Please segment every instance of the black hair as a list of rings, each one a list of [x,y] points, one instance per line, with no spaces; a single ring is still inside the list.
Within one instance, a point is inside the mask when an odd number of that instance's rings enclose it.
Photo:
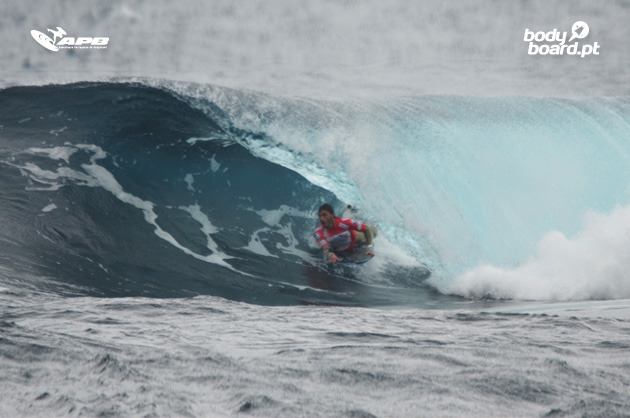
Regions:
[[[331,204],[326,203],[319,207],[318,214],[323,210],[328,212],[335,216],[335,213],[333,208]]]

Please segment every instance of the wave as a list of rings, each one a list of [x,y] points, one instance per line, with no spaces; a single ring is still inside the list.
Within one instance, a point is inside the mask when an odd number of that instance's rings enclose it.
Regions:
[[[262,140],[263,134],[234,129],[217,108],[214,118],[188,105],[171,93],[138,84],[94,84],[15,88],[2,91],[1,106],[9,117],[3,120],[2,176],[6,194],[2,204],[6,216],[3,231],[3,264],[15,271],[19,281],[31,276],[31,287],[52,288],[73,294],[171,296],[210,294],[252,303],[273,304],[301,303],[362,304],[384,297],[366,295],[366,286],[354,280],[353,275],[328,270],[311,240],[317,207],[327,200],[339,208],[342,204],[331,192],[317,186],[291,170],[256,156],[238,142]],[[358,291],[365,297],[357,301]]]
[[[585,212],[605,213],[628,200],[630,110],[626,99],[569,100],[427,96],[380,100],[330,101],[278,97],[208,85],[144,79],[142,83],[87,83],[11,88],[0,91],[1,125],[0,171],[3,185],[2,276],[5,283],[73,294],[171,296],[210,294],[235,300],[265,304],[432,305],[457,302],[458,298],[577,299],[630,297],[622,250],[605,258],[591,255],[609,248],[606,238],[621,238],[625,232],[598,235],[589,230],[615,230],[598,225],[586,227],[583,249],[558,256],[544,248],[560,248],[556,236],[578,236]],[[362,269],[330,270],[322,261],[312,239],[316,208],[325,201],[339,208],[348,202],[360,206],[366,219],[380,228],[377,257]],[[577,292],[564,292],[576,267],[582,265]],[[627,211],[615,211],[613,225],[626,219]],[[527,264],[539,247],[539,261]],[[577,261],[587,258],[592,268]],[[606,268],[616,262],[621,268]]]
[[[515,268],[503,268],[491,265],[479,266],[457,277],[442,290],[448,292],[474,298],[484,297],[527,300],[580,300],[597,299],[604,300],[626,298],[630,297],[630,257],[627,250],[630,246],[630,206],[616,206],[608,215],[591,212],[586,215],[584,229],[574,237],[569,237],[558,231],[552,231],[544,235],[537,246],[535,255]]]

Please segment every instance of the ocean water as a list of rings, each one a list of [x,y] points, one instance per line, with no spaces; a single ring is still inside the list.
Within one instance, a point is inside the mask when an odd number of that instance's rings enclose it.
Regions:
[[[122,2],[6,2],[0,5],[0,30],[6,45],[0,53],[0,416],[261,416],[378,417],[401,416],[630,416],[630,95],[628,1],[590,2],[374,2],[359,2]],[[379,228],[374,259],[362,266],[326,266],[312,237],[318,207],[326,201],[341,211],[348,203],[358,208],[360,219]],[[107,48],[44,49],[30,33],[59,27],[70,37],[109,37]],[[532,43],[539,48],[561,33],[593,47],[590,55],[529,55],[528,31],[552,38]],[[582,20],[590,28],[585,38],[571,27]]]

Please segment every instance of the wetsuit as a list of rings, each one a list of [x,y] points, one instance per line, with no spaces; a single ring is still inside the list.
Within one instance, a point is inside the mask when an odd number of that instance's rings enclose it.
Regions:
[[[358,221],[351,218],[340,218],[336,217],[334,227],[326,229],[321,223],[314,232],[315,238],[322,249],[324,249],[328,245],[333,252],[349,251],[353,249],[356,243],[357,239],[356,231],[366,231],[366,225]]]

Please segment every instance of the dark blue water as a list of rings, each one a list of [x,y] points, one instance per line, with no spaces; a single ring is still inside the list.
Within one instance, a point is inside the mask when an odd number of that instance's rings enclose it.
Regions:
[[[316,209],[325,201],[342,209],[343,205],[331,192],[316,186],[294,171],[257,157],[236,141],[265,134],[229,128],[231,123],[218,107],[213,115],[204,114],[166,91],[132,84],[79,84],[63,86],[9,88],[0,94],[2,113],[2,153],[3,205],[2,256],[12,277],[36,277],[35,283],[20,284],[77,295],[173,297],[211,295],[252,303],[271,304],[321,303],[362,305],[399,303],[397,297],[410,301],[394,288],[377,295],[357,279],[361,271],[355,268],[330,269],[323,263],[312,241]],[[422,299],[432,299],[435,294],[421,283],[429,275],[426,270],[405,269],[401,274],[400,285],[412,285],[413,292]],[[273,221],[265,221],[261,213],[278,211]],[[247,249],[251,242],[264,249],[265,254]]]

